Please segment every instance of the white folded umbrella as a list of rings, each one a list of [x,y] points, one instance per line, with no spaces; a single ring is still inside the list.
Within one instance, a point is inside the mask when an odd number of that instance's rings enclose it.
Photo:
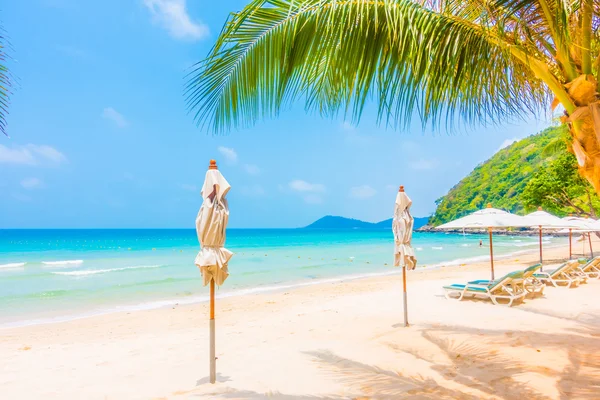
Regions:
[[[407,307],[406,274],[406,269],[412,270],[416,268],[417,260],[411,244],[414,223],[414,219],[410,213],[410,208],[412,204],[411,200],[404,191],[404,186],[400,186],[395,202],[392,226],[395,244],[394,251],[394,266],[401,266],[403,269],[403,290],[404,312],[404,326],[408,326]]]
[[[226,231],[229,215],[228,203],[225,197],[230,189],[230,185],[217,168],[216,161],[211,159],[201,193],[203,202],[196,219],[196,229],[201,248],[195,259],[195,263],[202,273],[204,286],[210,283],[209,353],[210,383],[216,382],[215,329],[215,319],[214,315],[215,303],[215,283],[221,286],[228,276],[228,263],[233,254],[224,247],[226,236]]]
[[[196,229],[201,248],[195,259],[195,263],[202,273],[204,287],[213,280],[218,286],[222,285],[228,276],[228,261],[232,257],[232,253],[224,247],[226,236],[226,228],[229,216],[229,210],[227,201],[225,197],[230,189],[230,185],[217,168],[215,163],[215,168],[207,171],[201,194],[203,198],[203,202],[196,219]]]

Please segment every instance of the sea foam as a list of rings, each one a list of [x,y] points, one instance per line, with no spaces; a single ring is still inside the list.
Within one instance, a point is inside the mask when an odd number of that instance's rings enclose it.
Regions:
[[[162,265],[150,265],[146,266],[135,266],[116,268],[109,269],[91,270],[65,271],[67,272],[51,272],[56,275],[73,276],[83,276],[90,275],[101,274],[120,271],[140,269],[147,269],[158,268]]]
[[[70,265],[78,265],[83,263],[83,260],[63,260],[59,261],[42,261],[42,264],[50,266]]]
[[[19,269],[25,266],[27,264],[24,262],[20,263],[16,263],[0,264],[0,270],[5,269]]]

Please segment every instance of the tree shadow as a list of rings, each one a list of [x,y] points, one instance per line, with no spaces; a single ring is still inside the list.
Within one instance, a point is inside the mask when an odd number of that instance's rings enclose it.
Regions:
[[[491,394],[497,390],[505,392],[508,398],[524,396],[528,398],[546,398],[525,385],[511,378],[526,370],[548,376],[556,376],[557,372],[546,368],[527,366],[517,361],[499,357],[494,349],[491,350],[463,343],[454,343],[431,334],[435,332],[449,334],[484,335],[493,341],[493,346],[526,347],[540,351],[545,348],[558,348],[567,351],[569,362],[560,373],[560,379],[555,383],[561,399],[598,399],[600,391],[600,343],[596,337],[600,323],[600,316],[591,315],[587,321],[578,321],[580,327],[564,334],[529,331],[510,332],[499,330],[478,329],[461,326],[428,326],[422,336],[435,344],[448,355],[459,373],[455,380]],[[493,373],[490,379],[482,374],[483,367],[490,373],[490,362],[493,366],[492,370],[505,371],[495,378]],[[553,316],[551,313],[536,311],[533,313]],[[469,359],[475,368],[469,368],[469,361],[464,362]],[[555,316],[558,318],[574,320],[563,316]],[[434,370],[439,370],[440,366],[433,366]],[[423,358],[421,354],[416,354],[419,358]],[[489,389],[484,388],[489,384]],[[468,357],[464,357],[465,351]]]
[[[397,372],[366,364],[339,356],[329,351],[321,351],[305,352],[317,361],[327,366],[330,374],[339,382],[345,383],[352,387],[356,387],[366,399],[392,399],[407,398],[432,399],[459,399],[472,400],[479,399],[478,396],[447,388],[438,384],[434,379],[420,376],[416,377],[405,376]]]
[[[431,351],[417,349],[405,344],[386,343],[394,352],[409,354],[429,364],[429,368],[441,377],[406,376],[396,371],[383,368],[340,356],[328,350],[304,352],[317,363],[322,373],[344,386],[350,395],[297,395],[271,391],[263,393],[221,387],[208,398],[234,400],[255,400],[262,399],[285,400],[401,399],[405,398],[428,399],[460,399],[471,400],[497,396],[509,399],[549,399],[547,395],[539,392],[524,380],[523,375],[529,372],[556,379],[556,389],[561,399],[597,399],[600,392],[600,344],[598,340],[600,325],[600,315],[585,313],[572,317],[555,314],[547,311],[520,309],[523,313],[532,313],[576,322],[576,326],[566,328],[564,333],[549,333],[542,331],[480,329],[458,325],[421,325],[421,336],[431,347]],[[561,349],[566,351],[568,362],[562,370],[550,367],[536,366],[534,362],[524,362],[522,357],[510,357],[502,349],[525,347],[531,352]],[[205,393],[187,393],[196,397],[207,398]],[[469,338],[485,336],[485,342]]]
[[[442,338],[425,330],[421,335],[445,354],[450,361],[450,365],[433,364],[432,369],[440,373],[446,378],[457,382],[463,385],[474,388],[490,395],[501,393],[507,398],[518,398],[522,396],[527,399],[546,399],[547,397],[535,391],[526,384],[515,379],[526,370],[532,370],[519,361],[502,356],[497,349],[491,349],[474,342],[459,341],[448,338]]]
[[[549,311],[533,310],[523,310],[527,312],[576,322],[578,326],[566,329],[574,334],[561,336],[559,340],[564,341],[567,345],[568,357],[570,363],[564,368],[561,374],[561,378],[557,384],[557,388],[561,394],[561,399],[579,398],[584,399],[596,399],[600,397],[600,340],[600,315],[587,312],[578,313],[575,317],[570,317]]]
[[[285,400],[367,400],[414,398],[428,400],[440,399],[445,400],[457,399],[466,400],[477,400],[481,397],[459,391],[452,390],[439,385],[436,381],[430,378],[416,377],[406,377],[394,371],[384,369],[339,356],[327,350],[305,352],[321,365],[325,373],[331,375],[336,381],[347,385],[348,389],[355,394],[342,396],[338,395],[315,396],[311,395],[292,395],[279,392],[272,392],[260,393],[248,390],[237,390],[229,388],[222,392],[213,394],[211,398],[238,400],[255,400],[262,399]],[[192,396],[202,397],[207,395],[198,393]]]
[[[248,390],[242,390],[228,389],[227,391],[220,393],[214,395],[213,399],[246,400],[262,400],[266,399],[271,400],[342,400],[355,399],[352,397],[331,397],[329,396],[325,397],[305,395],[291,395],[278,392],[272,392],[260,393]],[[192,396],[206,398],[206,394],[195,394]],[[360,399],[360,397],[355,397],[356,399]]]
[[[587,312],[583,312],[579,313],[573,317],[546,310],[532,309],[521,309],[519,310],[528,313],[550,317],[577,323],[577,326],[573,328],[568,328],[569,331],[580,334],[600,337],[600,315]]]

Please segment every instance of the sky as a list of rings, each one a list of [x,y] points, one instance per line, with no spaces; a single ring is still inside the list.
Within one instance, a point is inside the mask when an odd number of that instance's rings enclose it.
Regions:
[[[8,118],[9,138],[0,137],[0,228],[192,228],[202,200],[199,193],[210,158],[217,159],[220,170],[233,187],[229,194],[231,228],[290,228],[304,226],[325,215],[340,215],[374,222],[390,218],[398,185],[404,185],[413,202],[414,216],[427,216],[435,211],[435,201],[480,163],[511,142],[537,132],[552,123],[546,117],[490,127],[464,127],[453,131],[424,129],[416,119],[409,128],[396,130],[377,125],[374,105],[368,105],[361,122],[355,126],[340,118],[332,120],[306,113],[300,102],[276,118],[258,122],[254,127],[232,131],[218,136],[197,127],[187,111],[183,95],[185,75],[192,64],[205,58],[229,13],[241,9],[249,0],[106,0],[99,2],[72,0],[24,0],[3,3],[0,18],[9,36],[13,61],[9,64],[17,80]]]

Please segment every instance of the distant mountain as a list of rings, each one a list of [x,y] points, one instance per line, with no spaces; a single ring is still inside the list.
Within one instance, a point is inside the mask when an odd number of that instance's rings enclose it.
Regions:
[[[326,216],[305,227],[305,229],[353,229],[376,230],[391,229],[392,225],[392,219],[385,220],[377,223],[373,223],[337,216]],[[429,217],[423,217],[421,218],[415,218],[415,224],[414,229],[417,229],[427,224]]]
[[[415,230],[420,228],[428,224],[429,217],[414,217],[414,225],[413,229]],[[386,229],[391,229],[392,225],[392,220],[390,217],[390,219],[379,222],[375,224],[374,224],[377,228]]]

